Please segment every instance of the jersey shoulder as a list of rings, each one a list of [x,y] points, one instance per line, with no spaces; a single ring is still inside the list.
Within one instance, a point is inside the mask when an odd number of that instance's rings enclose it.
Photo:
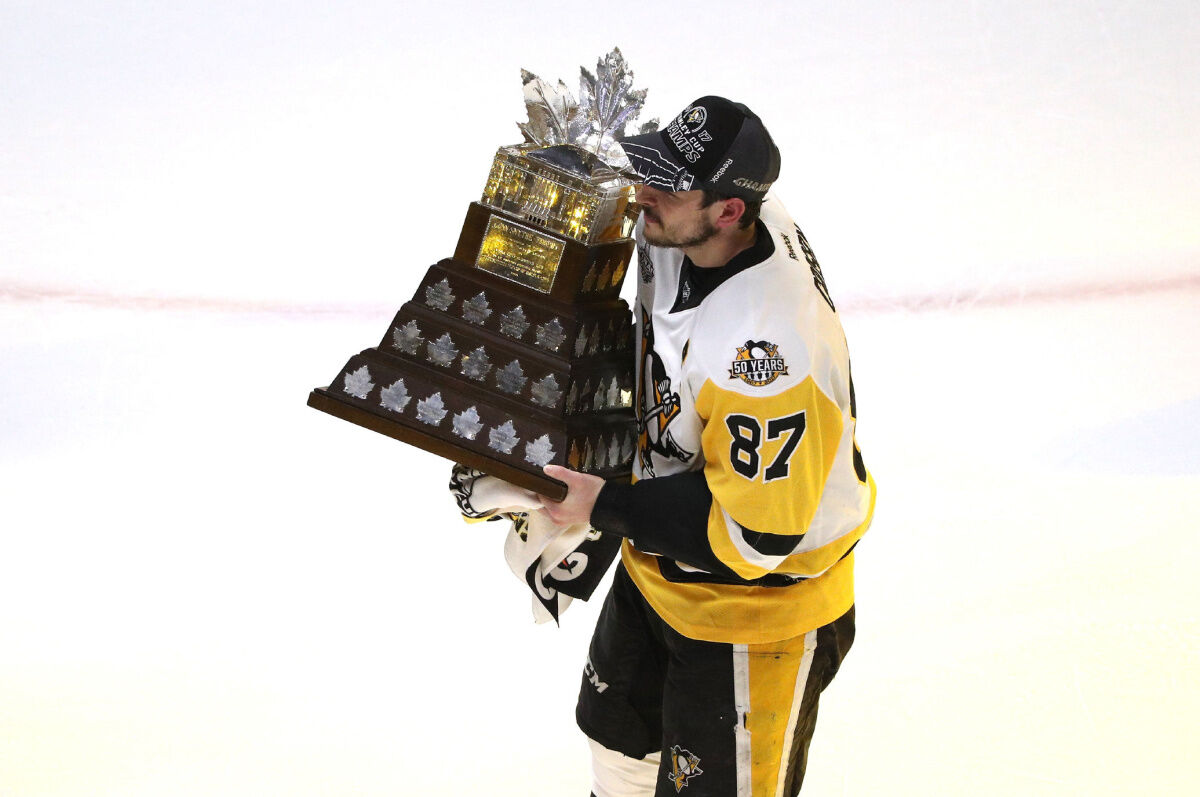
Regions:
[[[797,241],[798,229],[780,207],[763,224],[775,242],[775,251],[767,260],[732,277],[706,298],[694,328],[691,345],[697,360],[692,364],[723,389],[754,395],[770,395],[786,391],[811,376],[821,389],[831,395],[839,394],[849,356],[839,318]]]

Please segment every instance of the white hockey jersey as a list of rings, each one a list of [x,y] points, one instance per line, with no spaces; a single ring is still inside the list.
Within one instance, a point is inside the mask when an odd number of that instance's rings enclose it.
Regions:
[[[623,543],[622,561],[646,599],[671,626],[688,637],[723,642],[754,644],[793,637],[835,620],[853,604],[852,548],[870,525],[876,490],[854,440],[856,410],[846,340],[817,263],[802,233],[775,198],[764,202],[756,246],[717,271],[696,268],[677,250],[646,245],[637,226],[638,290],[634,312],[637,325],[639,448],[634,464],[635,481],[701,471],[712,498],[703,528],[675,529],[668,541],[649,531]]]

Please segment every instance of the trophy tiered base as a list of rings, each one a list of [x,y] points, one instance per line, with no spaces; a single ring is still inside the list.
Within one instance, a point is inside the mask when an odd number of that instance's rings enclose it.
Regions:
[[[589,245],[545,229],[532,227],[527,219],[478,203],[472,203],[454,256],[430,267],[412,299],[401,307],[379,345],[352,356],[328,387],[313,390],[307,402],[314,408],[559,500],[566,495],[565,485],[542,474],[542,466],[552,463],[608,478],[628,477],[637,439],[632,408],[632,327],[628,305],[617,297],[634,244],[627,239]]]

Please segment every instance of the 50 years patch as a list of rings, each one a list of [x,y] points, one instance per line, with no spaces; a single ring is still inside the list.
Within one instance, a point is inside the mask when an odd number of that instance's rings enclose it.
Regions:
[[[788,374],[787,365],[777,345],[765,340],[757,341],[747,340],[744,345],[737,348],[737,354],[730,367],[730,379],[738,378],[750,385],[760,387],[772,384],[779,376]]]

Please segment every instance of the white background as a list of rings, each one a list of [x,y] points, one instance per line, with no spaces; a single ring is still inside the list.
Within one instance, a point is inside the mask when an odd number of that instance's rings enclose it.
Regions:
[[[1200,264],[1199,11],[1193,2],[1125,3],[757,3],[752,9],[713,3],[573,8],[539,4],[2,3],[0,16],[0,795],[586,795],[587,753],[571,714],[597,601],[572,606],[561,629],[532,625],[525,588],[505,570],[496,527],[462,525],[445,490],[447,463],[304,407],[309,389],[329,383],[351,353],[376,344],[429,265],[452,252],[467,204],[479,194],[495,147],[519,140],[521,67],[574,86],[578,69],[619,44],[649,96],[648,113],[667,120],[696,96],[715,92],[747,103],[766,120],[784,155],[779,191],[815,248],[848,330],[859,402],[859,442],[881,488],[875,525],[858,549],[859,640],[823,703],[805,794],[974,795],[1192,794],[1200,774],[1191,752],[1198,731],[1196,490],[1200,485]]]

